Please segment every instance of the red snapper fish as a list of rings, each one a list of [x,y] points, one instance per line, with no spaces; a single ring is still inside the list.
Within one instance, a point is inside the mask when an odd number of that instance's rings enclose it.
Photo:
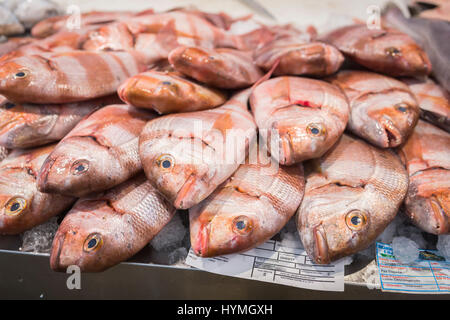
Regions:
[[[40,170],[38,177],[38,187],[42,192],[63,194],[81,197],[96,192],[107,190],[129,179],[141,171],[142,167],[138,152],[138,142],[140,133],[147,122],[155,117],[153,113],[126,105],[110,105],[95,112],[80,122],[56,147],[48,157]]]
[[[273,167],[270,163],[266,165],[259,162],[251,163],[247,160],[229,179],[218,188],[206,199],[189,210],[190,224],[191,245],[196,255],[204,257],[210,257],[240,252],[249,250],[269,240],[281,230],[295,213],[303,198],[305,182],[302,164],[288,166]]]
[[[432,66],[430,61],[424,50],[410,37],[407,34],[392,28],[370,29],[364,24],[357,24],[355,25],[345,26],[331,32],[324,37],[324,41],[333,45],[339,49],[344,55],[357,63],[377,72],[392,76],[424,76],[430,74]]]
[[[364,249],[370,245],[384,230],[395,217],[408,189],[408,176],[404,167],[396,155],[389,150],[378,149],[360,140],[344,135],[337,144],[320,159],[311,160],[305,167],[306,185],[305,195],[298,211],[297,220],[298,230],[303,244],[310,258],[315,262],[321,264],[326,264]]]
[[[128,79],[119,87],[118,92],[120,98],[126,103],[140,108],[151,109],[160,114],[197,111],[214,108],[223,104],[226,100],[226,96],[222,93],[214,89],[209,88],[184,78],[180,77],[178,73],[170,72],[163,72],[152,70],[137,75]]]
[[[7,100],[0,103],[0,146],[12,149],[36,147],[63,139],[83,118],[97,109],[110,104],[117,103],[121,100],[115,95],[102,98],[82,102],[63,104],[47,104],[43,105],[29,104],[17,104]]]
[[[254,64],[251,52],[225,48],[211,49],[199,47],[190,47],[180,46],[169,54],[169,61],[174,69],[198,81],[215,87],[227,89],[235,89],[249,87],[263,77],[262,71]]]
[[[272,78],[255,87],[250,100],[251,106],[260,133],[266,141],[267,149],[271,150],[272,156],[278,160],[281,165],[290,165],[321,156],[335,144],[344,131],[349,117],[349,107],[346,96],[335,86],[323,81],[297,77],[285,77]]]
[[[102,194],[92,198],[80,199],[66,216],[59,227],[54,239],[50,260],[50,265],[53,270],[65,272],[69,266],[74,265],[79,266],[82,272],[100,272],[128,259],[137,253],[148,244],[151,239],[171,220],[176,211],[146,179],[145,175],[141,174]]]
[[[247,104],[250,93],[249,89],[235,95],[224,105],[215,109],[188,113],[172,114],[161,117],[148,122],[141,134],[139,144],[139,152],[146,175],[153,185],[178,209],[188,209],[205,199],[222,183],[231,176],[244,161],[250,146],[256,137],[256,126],[252,116],[247,109]]]
[[[370,72],[345,70],[340,72],[327,80],[341,88],[348,98],[350,106],[350,116],[347,129],[352,133],[381,148],[391,148],[396,147],[404,143],[414,129],[419,117],[420,112],[418,103],[414,95],[404,83],[393,78],[386,76]]]
[[[50,103],[67,103],[87,100],[109,95],[115,93],[120,84],[130,77],[144,71],[146,67],[140,60],[138,55],[128,52],[99,52],[71,51],[72,52],[53,53],[25,56],[9,59],[0,63],[0,93],[12,101],[19,103],[35,103],[39,104]]]
[[[409,187],[405,202],[406,214],[413,223],[424,231],[434,234],[450,234],[450,134],[424,121],[420,120],[412,135],[405,145],[399,151],[400,156],[407,168],[409,176]]]
[[[43,193],[38,190],[36,179],[38,173],[45,160],[55,147],[55,145],[25,150],[15,150],[5,159],[0,164],[0,234],[7,235],[19,234],[36,226],[45,222],[52,217],[64,212],[67,209],[75,202],[76,198],[53,194]]]

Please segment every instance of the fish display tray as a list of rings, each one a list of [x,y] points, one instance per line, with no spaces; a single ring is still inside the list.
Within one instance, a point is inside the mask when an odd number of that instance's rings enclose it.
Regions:
[[[357,258],[345,268],[346,278],[344,292],[330,292],[301,289],[282,285],[218,275],[198,270],[179,264],[175,266],[156,264],[149,262],[155,259],[150,252],[143,251],[130,261],[122,263],[102,273],[82,273],[81,278],[81,289],[68,289],[67,281],[71,274],[57,273],[49,268],[49,254],[39,254],[27,253],[19,251],[21,241],[19,236],[0,237],[0,299],[161,299],[285,299],[405,299],[405,294],[383,292],[369,283],[364,282],[364,272],[374,264],[369,259]],[[408,295],[408,299],[434,299],[435,295]]]

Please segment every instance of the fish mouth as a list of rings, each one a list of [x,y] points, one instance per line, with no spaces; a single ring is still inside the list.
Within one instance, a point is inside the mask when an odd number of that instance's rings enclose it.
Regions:
[[[438,195],[431,198],[430,203],[432,210],[433,215],[436,222],[435,231],[436,229],[436,234],[443,234],[447,233],[450,229],[450,222],[449,224],[450,212],[448,202],[445,198],[445,196]],[[448,200],[448,195],[447,198]]]
[[[208,250],[209,230],[209,224],[202,224],[198,233],[197,234],[197,238],[193,246],[192,245],[194,252],[197,256],[206,257],[208,256]]]
[[[61,264],[60,257],[63,246],[65,239],[65,234],[54,239],[52,253],[50,259],[50,265],[51,269],[57,272],[65,272],[66,268]]]
[[[186,199],[192,192],[192,188],[196,181],[197,180],[195,175],[194,174],[190,174],[183,185],[179,190],[173,204],[177,209],[189,209],[192,200],[186,200]]]
[[[45,161],[39,173],[37,181],[37,187],[40,192],[46,192],[51,191],[48,185],[48,177],[51,169],[56,161],[56,159],[53,159],[49,157]]]
[[[280,164],[285,165],[290,164],[294,161],[293,156],[293,152],[292,139],[290,134],[286,133],[281,139],[280,144],[281,144],[279,160]]]
[[[386,118],[383,118],[380,123],[383,129],[384,133],[384,146],[388,148],[391,148],[399,146],[403,141],[402,140],[402,135],[400,131],[399,131],[391,120]]]
[[[325,231],[322,225],[321,223],[320,225],[313,228],[314,242],[314,261],[320,264],[326,264],[330,263],[329,249],[326,236]]]

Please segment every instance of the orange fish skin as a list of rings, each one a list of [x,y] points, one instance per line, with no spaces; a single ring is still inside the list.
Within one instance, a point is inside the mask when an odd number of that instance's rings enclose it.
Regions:
[[[109,104],[121,102],[116,95],[106,97],[78,103],[41,105],[31,104],[17,104],[7,101],[0,103],[0,146],[11,149],[36,147],[60,140],[66,136],[84,117],[97,109]]]
[[[167,115],[148,122],[143,130],[139,140],[139,153],[145,173],[150,182],[178,209],[188,209],[205,199],[222,183],[231,176],[244,161],[250,146],[256,139],[256,126],[247,106],[250,90],[245,90],[235,95],[226,103],[220,107],[211,110]]]
[[[289,77],[285,76],[268,80],[259,85],[254,89],[250,101],[251,106],[260,134],[265,133],[268,150],[272,149],[272,156],[283,165],[290,165],[321,156],[334,145],[343,133],[347,124],[349,116],[349,105],[346,97],[339,88],[324,81],[297,77]],[[274,137],[274,133],[278,133],[278,138]]]
[[[181,46],[174,50],[169,55],[169,61],[174,68],[178,71],[205,84],[220,88],[231,89],[235,89],[249,87],[263,77],[263,73],[254,63],[250,52],[245,52],[227,48],[211,49],[199,47],[189,47]]]
[[[63,212],[67,209],[75,202],[76,198],[53,194],[41,193],[37,188],[36,178],[38,171],[49,154],[54,149],[55,145],[50,145],[44,147],[26,150],[15,150],[5,159],[0,164],[0,234],[5,235],[12,235],[19,234],[34,227]]]
[[[113,12],[105,12],[94,11],[90,12],[81,14],[79,22],[80,22],[80,27],[93,26],[99,26],[117,21],[128,18],[134,15],[135,13],[123,11]],[[46,38],[56,33],[63,31],[67,31],[68,22],[71,18],[71,16],[55,16],[41,21],[34,26],[31,31],[32,36],[36,38]]]
[[[274,168],[269,164],[265,165],[259,163],[251,164],[247,161],[223,184],[206,199],[199,204],[189,210],[190,224],[191,245],[196,255],[204,257],[211,257],[247,251],[269,240],[280,231],[295,213],[302,200],[304,192],[304,174],[302,164],[291,166],[282,166]]]
[[[174,73],[169,73],[154,71],[148,71],[130,78],[122,84],[118,90],[119,97],[126,103],[140,108],[151,109],[160,114],[199,111],[214,108],[222,104],[226,101],[226,96],[217,90],[208,88],[181,77]]]
[[[426,232],[434,234],[450,234],[450,134],[420,119],[419,122],[411,136],[406,143],[399,151],[400,156],[407,168],[410,182],[408,192],[405,201],[405,205],[406,213],[411,222]]]
[[[147,122],[157,116],[153,113],[126,105],[110,105],[95,112],[80,122],[56,147],[43,164],[38,176],[38,187],[42,192],[57,193],[79,197],[85,196],[91,193],[106,190],[127,180],[143,169],[138,153],[138,147],[139,135]]]
[[[371,72],[345,70],[327,79],[331,83],[337,85],[346,95],[349,101],[350,107],[350,116],[347,129],[354,134],[362,138],[376,146],[382,148],[390,148],[397,147],[405,142],[412,132],[419,118],[420,111],[418,103],[414,95],[405,84],[393,78]]]
[[[279,63],[275,69],[273,74],[278,76],[283,75],[308,75],[318,77],[330,75],[338,71],[344,61],[344,56],[334,46],[319,42],[303,42],[295,38],[282,38],[271,42],[254,52],[255,63],[265,71],[269,71],[275,63]]]
[[[53,53],[25,56],[9,59],[0,63],[0,93],[12,101],[19,103],[67,103],[87,100],[105,96],[115,93],[120,84],[131,76],[143,71],[146,67],[140,60],[139,56],[133,53],[125,52],[99,52],[71,51],[69,52]]]
[[[84,272],[100,272],[129,259],[147,245],[150,240],[169,222],[176,212],[172,205],[168,204],[156,189],[152,187],[143,174],[139,175],[108,191],[95,197],[80,199],[66,216],[59,227],[54,239],[50,260],[51,269],[63,272],[71,265],[76,265]]]
[[[306,180],[306,186],[305,195],[297,213],[297,226],[303,244],[310,258],[315,262],[321,264],[326,264],[364,249],[370,245],[395,217],[407,191],[408,185],[408,175],[400,160],[394,153],[389,150],[379,149],[368,144],[361,140],[344,135],[336,145],[321,158],[313,160],[305,164]]]
[[[358,63],[374,71],[395,77],[400,76],[421,76],[430,75],[432,68],[431,63],[425,51],[411,38],[406,34],[394,29],[389,28],[377,29],[370,29],[364,24],[357,24],[340,28],[333,31],[326,35],[322,40],[335,46],[346,56]]]
[[[426,121],[429,122],[450,133],[450,93],[444,89],[431,79],[421,80],[413,78],[403,78],[402,81],[408,85],[411,91],[415,96],[419,104],[421,111],[421,118]]]

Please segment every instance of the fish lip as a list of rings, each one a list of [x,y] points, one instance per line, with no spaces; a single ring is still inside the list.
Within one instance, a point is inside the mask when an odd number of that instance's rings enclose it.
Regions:
[[[288,131],[281,139],[281,144],[279,162],[283,165],[290,164],[293,162],[292,155],[293,153],[292,138]]]
[[[195,174],[191,173],[177,193],[176,197],[173,204],[177,209],[189,209],[184,207],[186,207],[186,203],[183,203],[183,198],[189,193],[190,189],[195,182],[196,178]]]
[[[384,146],[390,148],[399,146],[402,142],[402,136],[400,132],[393,122],[393,121],[386,117],[383,117],[380,122],[384,132]]]
[[[48,177],[51,169],[56,161],[57,160],[50,157],[48,157],[45,161],[39,173],[37,181],[37,187],[40,192],[43,192],[50,191],[47,181],[48,181]]]
[[[66,235],[65,234],[61,235],[63,236],[59,235],[55,239],[53,243],[53,247],[52,252],[50,259],[50,266],[52,270],[59,272],[65,272],[66,268],[63,267],[60,260],[60,257],[65,239]]]
[[[208,255],[208,248],[209,230],[209,223],[207,224],[202,224],[198,233],[198,237],[197,240],[193,246],[194,253],[199,256],[203,257],[207,257]]]
[[[313,228],[314,242],[314,259],[317,263],[322,264],[326,264],[330,263],[329,249],[325,231],[322,225],[322,224],[319,225]]]

